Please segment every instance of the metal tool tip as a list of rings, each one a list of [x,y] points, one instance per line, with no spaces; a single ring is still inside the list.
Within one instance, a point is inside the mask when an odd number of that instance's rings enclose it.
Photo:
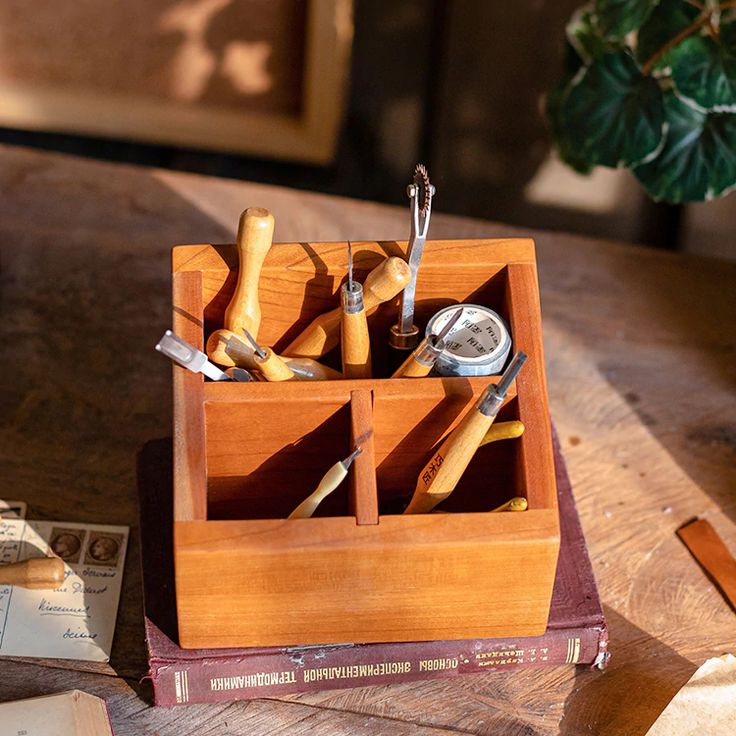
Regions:
[[[496,391],[503,396],[507,393],[511,384],[516,378],[528,357],[524,352],[520,351],[513,356],[511,361],[501,377],[496,387]]]
[[[362,453],[362,447],[357,447],[346,459],[342,461],[342,463],[346,470],[349,468],[353,461],[358,455]]]
[[[246,328],[242,328],[243,332],[252,345],[257,355],[262,359],[266,358],[266,354],[264,350],[260,346]]]
[[[450,318],[437,335],[437,339],[444,341],[444,340],[460,318],[464,310],[462,306],[454,312]]]
[[[347,242],[348,254],[348,287],[351,292],[353,289],[353,264],[352,249],[351,242],[349,241]]]

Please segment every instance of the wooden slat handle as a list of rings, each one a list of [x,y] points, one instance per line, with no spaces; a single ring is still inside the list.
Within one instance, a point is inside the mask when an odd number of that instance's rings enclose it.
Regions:
[[[483,415],[474,405],[461,422],[443,443],[420,473],[413,497],[404,513],[427,513],[452,493],[473,457],[481,441],[492,424],[494,417]]]
[[[41,557],[27,560],[0,567],[0,584],[15,585],[31,589],[53,589],[58,587],[64,582],[64,561],[57,557]]]
[[[343,313],[341,325],[341,345],[343,374],[345,378],[352,379],[370,378],[372,374],[371,352],[366,313],[364,309],[355,313]]]
[[[305,357],[318,359],[335,347],[339,343],[342,310],[340,306],[315,318],[287,347],[282,353],[286,356]],[[407,263],[397,255],[384,260],[369,273],[363,285],[364,308],[367,312],[384,302],[392,299],[401,292],[411,279],[411,272]]]
[[[225,327],[239,335],[244,327],[256,338],[261,320],[261,310],[258,290],[261,271],[265,258],[272,245],[274,226],[274,218],[268,210],[261,208],[248,208],[242,213],[239,224],[237,239],[237,248],[239,256],[239,268],[236,287],[232,298],[225,312],[224,321]]]

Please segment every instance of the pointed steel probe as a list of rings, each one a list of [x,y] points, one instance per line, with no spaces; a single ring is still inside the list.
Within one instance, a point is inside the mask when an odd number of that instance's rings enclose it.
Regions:
[[[295,508],[288,518],[290,519],[311,517],[323,499],[338,487],[347,475],[349,468],[353,461],[362,451],[362,447],[357,447],[352,454],[345,459],[332,466],[322,478],[316,490],[307,498]]]
[[[391,328],[389,345],[397,350],[405,351],[414,349],[419,341],[419,330],[414,324],[415,295],[417,275],[425,244],[430,223],[432,200],[436,190],[430,183],[426,168],[419,163],[415,169],[412,183],[407,188],[407,193],[410,199],[411,213],[411,232],[407,252],[407,259],[411,272],[411,280],[400,295],[398,323]]]
[[[467,412],[460,423],[444,441],[420,473],[412,499],[404,513],[427,513],[453,492],[491,426],[504,402],[509,389],[527,359],[527,355],[518,351],[496,385],[492,384],[488,386],[474,407]]]
[[[422,340],[419,345],[409,357],[393,374],[391,378],[406,377],[423,377],[428,375],[445,347],[444,339],[455,325],[462,314],[464,307],[460,307],[450,318],[437,335],[430,335]]]

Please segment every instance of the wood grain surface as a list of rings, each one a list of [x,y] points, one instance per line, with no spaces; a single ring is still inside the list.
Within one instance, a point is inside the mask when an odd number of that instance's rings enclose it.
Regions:
[[[276,217],[275,240],[328,241],[348,238],[407,238],[408,210],[246,183],[100,163],[3,146],[0,170],[2,429],[0,448],[5,494],[29,501],[29,517],[132,525],[133,534],[110,666],[59,661],[1,661],[0,701],[78,688],[107,698],[116,736],[204,734],[509,734],[642,734],[704,659],[732,650],[736,641],[736,617],[674,533],[679,526],[697,514],[708,519],[733,553],[736,548],[736,436],[734,386],[736,382],[736,265],[669,254],[563,234],[521,231],[502,225],[433,214],[430,238],[532,235],[537,242],[551,411],[560,433],[611,632],[612,663],[606,673],[563,667],[300,695],[238,703],[157,710],[148,707],[147,685],[138,681],[145,670],[135,495],[135,452],[146,441],[171,430],[171,368],[152,348],[170,322],[170,246],[182,242],[233,242],[239,214],[248,205],[267,207]],[[442,209],[441,187],[434,202]]]

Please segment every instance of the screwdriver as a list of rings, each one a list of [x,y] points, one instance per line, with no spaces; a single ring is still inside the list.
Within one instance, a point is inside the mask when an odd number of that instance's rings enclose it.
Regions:
[[[250,370],[260,370],[255,360],[255,351],[243,338],[226,329],[220,329],[212,333],[207,342],[207,354],[212,361],[222,366],[237,366]],[[298,358],[283,356],[279,356],[289,367],[299,380],[332,380],[344,378],[341,373],[323,364],[309,358]]]
[[[292,342],[282,353],[286,356],[303,357],[318,359],[337,345],[339,341],[343,309],[340,306],[317,317]],[[370,272],[363,283],[363,298],[365,310],[369,311],[378,305],[394,298],[411,280],[411,269],[404,259],[397,256],[391,256],[383,261]]]
[[[264,348],[261,347],[247,329],[243,328],[243,332],[251,343],[255,352],[254,360],[257,368],[268,381],[276,382],[297,380],[295,373],[291,370],[285,362],[268,347]]]
[[[489,385],[473,408],[467,412],[460,423],[444,441],[438,450],[420,473],[412,499],[404,513],[426,513],[452,493],[489,429],[504,402],[509,389],[527,359],[527,355],[518,351],[501,377],[497,385]]]
[[[268,210],[261,208],[248,208],[241,214],[237,237],[237,248],[239,259],[239,268],[235,290],[224,316],[225,327],[239,334],[243,328],[247,328],[251,333],[257,335],[261,320],[261,309],[259,301],[259,280],[264,260],[272,244],[274,228],[274,218]]]
[[[341,348],[343,376],[351,379],[370,378],[372,373],[370,340],[364,303],[362,285],[353,280],[352,247],[348,241],[348,279],[341,289],[341,302],[343,311],[341,321]]]
[[[164,334],[154,348],[165,355],[178,364],[195,373],[201,373],[215,381],[250,381],[252,377],[244,370],[240,370],[236,373],[228,374],[210,362],[205,354],[167,329]]]
[[[7,585],[15,585],[31,589],[53,589],[58,587],[63,583],[65,566],[63,560],[58,557],[41,557],[14,563],[8,565],[0,566],[0,584]]]
[[[348,474],[348,470],[353,461],[363,450],[358,446],[350,456],[332,466],[322,478],[316,490],[306,499],[297,506],[288,517],[290,519],[303,518],[307,518],[311,517],[321,502],[328,495],[338,487]]]
[[[391,378],[405,377],[410,378],[427,376],[445,347],[445,339],[462,314],[464,308],[460,307],[448,321],[438,334],[425,337],[414,351],[394,373]]]

